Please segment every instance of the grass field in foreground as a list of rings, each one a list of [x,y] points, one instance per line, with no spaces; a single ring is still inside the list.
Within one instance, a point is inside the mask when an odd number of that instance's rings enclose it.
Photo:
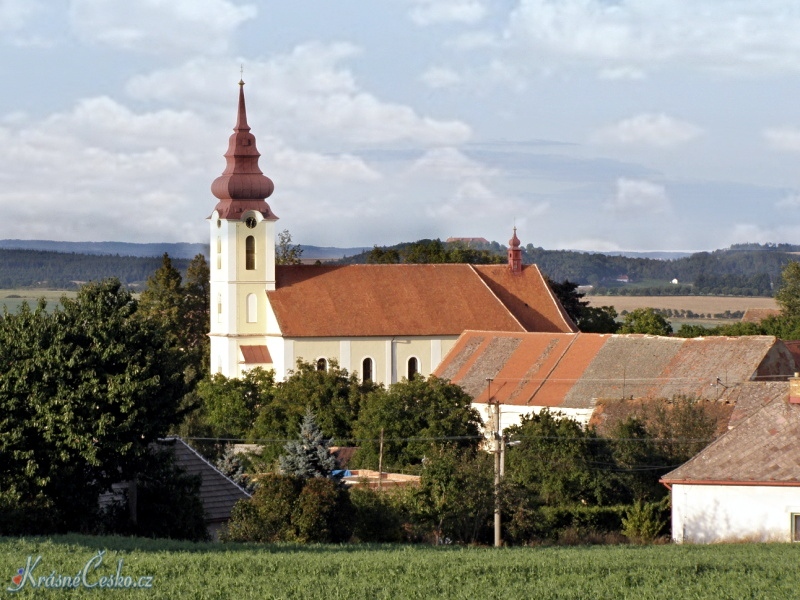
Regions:
[[[702,546],[683,545],[526,548],[483,548],[370,545],[323,546],[195,544],[123,538],[99,538],[72,536],[49,540],[0,538],[0,573],[4,574],[2,592],[13,586],[12,578],[30,557],[42,557],[35,576],[77,575],[99,550],[107,550],[98,569],[87,569],[87,583],[98,583],[102,574],[115,580],[118,567],[122,578],[152,577],[152,588],[145,590],[81,588],[72,590],[31,588],[29,583],[13,596],[24,598],[42,596],[81,598],[89,597],[206,598],[390,598],[394,600],[409,598],[535,598],[539,599],[632,598],[639,600],[662,598],[716,599],[721,598],[794,598],[800,588],[800,574],[796,566],[800,556],[800,544],[745,544]]]

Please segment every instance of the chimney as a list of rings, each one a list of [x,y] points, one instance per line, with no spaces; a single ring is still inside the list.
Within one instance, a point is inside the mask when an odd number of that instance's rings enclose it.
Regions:
[[[793,377],[789,378],[789,403],[794,404],[800,404],[800,373],[795,372]]]

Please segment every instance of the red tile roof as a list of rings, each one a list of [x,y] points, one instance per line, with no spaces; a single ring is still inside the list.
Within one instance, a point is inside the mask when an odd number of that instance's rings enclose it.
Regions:
[[[272,360],[270,354],[266,345],[243,345],[240,347],[244,364],[272,364]]]
[[[532,265],[525,267],[521,275],[512,278],[506,265],[478,266],[463,264],[416,264],[412,265],[280,265],[276,267],[276,290],[266,292],[283,336],[291,337],[342,337],[459,335],[466,329],[525,332],[529,331],[568,332],[576,329],[552,294],[538,269]]]
[[[784,393],[756,412],[739,425],[721,437],[688,462],[663,477],[662,481],[671,484],[767,485],[791,485],[800,486],[800,445],[796,442],[800,437],[800,405],[787,403],[789,385],[783,382]]]
[[[721,401],[747,382],[789,377],[795,369],[794,360],[782,341],[770,336],[722,337],[689,339],[636,335],[568,334],[468,331],[463,334],[434,373],[459,384],[478,402],[485,402],[490,391],[492,399],[504,404],[592,409],[598,399],[666,397],[683,394]],[[491,391],[486,379],[491,379]]]

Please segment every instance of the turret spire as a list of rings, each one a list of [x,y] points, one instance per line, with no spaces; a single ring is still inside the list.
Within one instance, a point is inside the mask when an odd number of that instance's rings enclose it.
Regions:
[[[521,243],[517,236],[516,227],[513,227],[513,237],[509,240],[508,257],[508,262],[509,268],[514,275],[520,275],[522,272],[522,251],[520,247]]]
[[[273,181],[263,174],[258,165],[260,154],[257,149],[255,137],[251,132],[247,121],[244,91],[244,81],[240,80],[237,116],[234,132],[230,137],[228,149],[225,155],[226,167],[222,175],[213,181],[211,188],[212,193],[220,200],[216,208],[221,219],[238,218],[247,210],[256,210],[266,218],[276,218],[265,200],[272,194],[274,187]]]

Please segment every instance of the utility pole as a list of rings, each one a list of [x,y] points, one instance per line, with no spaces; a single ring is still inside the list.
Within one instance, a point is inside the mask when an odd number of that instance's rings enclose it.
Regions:
[[[379,454],[378,477],[378,492],[382,491],[382,462],[383,456],[384,434],[384,428],[381,428],[380,437]]]
[[[500,406],[498,401],[492,402],[491,389],[492,378],[487,378],[487,403],[492,411],[491,417],[492,425],[492,451],[494,454],[494,547],[502,547],[501,530],[500,488],[503,466],[504,441],[501,435],[500,416]]]

